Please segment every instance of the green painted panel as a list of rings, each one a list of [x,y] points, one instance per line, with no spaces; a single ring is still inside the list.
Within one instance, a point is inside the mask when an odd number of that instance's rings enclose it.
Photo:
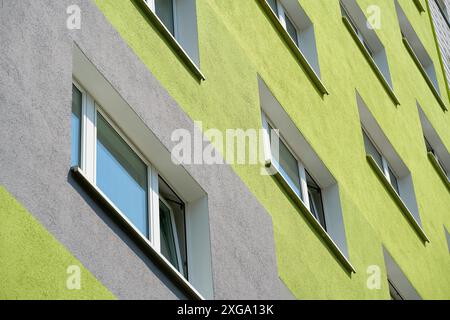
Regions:
[[[63,246],[3,187],[0,187],[0,300],[5,299],[88,299],[115,299],[114,295],[105,287]]]
[[[169,44],[137,5],[137,1],[96,0],[96,4],[125,41],[192,119],[202,121],[204,129],[261,128],[261,119],[257,77],[258,73],[339,183],[350,261],[358,272],[350,277],[296,205],[272,177],[260,176],[260,166],[234,165],[234,170],[272,216],[280,277],[297,298],[304,299],[389,299],[382,247],[386,247],[419,293],[425,299],[450,299],[450,261],[443,226],[450,228],[450,200],[447,189],[428,160],[416,105],[416,99],[450,151],[450,112],[444,112],[403,44],[393,0],[357,0],[366,15],[370,6],[377,5],[382,27],[376,31],[386,50],[395,95],[401,104],[396,106],[343,23],[338,0],[298,0],[314,25],[322,80],[330,95],[322,97],[257,0],[219,0],[197,1],[200,67],[207,80],[199,83]],[[423,243],[367,163],[356,102],[355,89],[359,92],[394,147],[411,172],[423,228],[431,243]],[[411,0],[399,1],[435,64],[443,101],[449,101],[428,14],[421,14]],[[383,276],[380,289],[371,290],[366,286],[368,267],[378,265]]]

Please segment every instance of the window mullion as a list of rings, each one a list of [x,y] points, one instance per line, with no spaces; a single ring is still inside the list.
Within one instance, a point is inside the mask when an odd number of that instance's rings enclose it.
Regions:
[[[300,191],[302,195],[302,198],[303,202],[308,209],[309,211],[310,209],[310,205],[308,193],[308,188],[306,178],[306,172],[304,166],[301,164],[303,163],[298,162],[298,166],[300,179],[301,190]]]
[[[277,1],[278,14],[280,22],[284,28],[285,29],[287,29],[285,14],[284,8],[283,7],[279,1]]]
[[[272,159],[271,144],[270,139],[268,122],[264,113],[262,113],[262,117],[263,131],[263,146],[264,158],[265,164],[271,163]]]
[[[382,156],[383,170],[384,174],[390,183],[391,183],[391,180],[389,171],[389,167],[388,163],[384,157],[385,156]]]
[[[160,253],[160,232],[159,209],[159,191],[158,172],[154,168],[149,166],[148,169],[148,188],[149,206],[148,210],[149,218],[149,228],[150,240],[155,249]]]
[[[95,184],[96,141],[96,111],[95,102],[92,97],[87,94],[88,93],[83,93],[82,116],[82,148],[81,157],[82,155],[81,167],[83,171],[89,180]]]
[[[145,1],[149,7],[154,13],[155,11],[155,0],[145,0]]]

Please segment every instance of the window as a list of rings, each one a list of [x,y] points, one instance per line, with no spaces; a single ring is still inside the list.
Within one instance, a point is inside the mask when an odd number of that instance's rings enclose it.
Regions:
[[[431,160],[434,160],[438,167],[437,169],[443,173],[443,177],[445,178],[446,182],[450,182],[450,155],[438,134],[425,114],[418,102],[417,104],[418,110],[422,128],[424,138],[424,142],[425,150],[432,156]]]
[[[290,18],[285,9],[279,0],[270,0],[269,3],[271,7],[278,16],[279,19],[281,23],[297,46],[299,46],[299,40],[298,36],[300,33],[298,29],[292,19]]]
[[[292,201],[297,205],[299,210],[311,224],[314,230],[318,233],[348,272],[356,272],[348,259],[348,251],[343,220],[338,183],[312,148],[287,113],[272,94],[262,79],[258,76],[262,121],[262,126],[264,130],[264,153],[269,172],[277,181]]]
[[[306,181],[308,192],[308,199],[310,204],[310,208],[311,212],[324,228],[326,230],[325,218],[323,210],[322,193],[320,188],[318,184],[316,183],[307,170],[305,170],[306,177]]]
[[[184,214],[183,210],[175,210],[171,199],[176,197],[175,203],[183,209],[185,204],[173,193],[165,197],[159,186],[164,183],[156,169],[149,164],[123,136],[111,121],[107,120],[106,114],[95,104],[85,105],[85,109],[95,109],[90,111],[95,113],[93,134],[96,138],[95,149],[95,161],[86,158],[85,162],[95,162],[95,184],[107,199],[113,203],[117,208],[142,235],[151,242],[154,247],[187,279],[186,268],[186,259],[181,259],[180,248],[185,248],[180,244],[186,241],[178,236],[178,234],[185,235]],[[74,92],[84,95],[88,95],[80,90],[74,84]],[[154,194],[158,197],[158,205],[152,205]],[[74,138],[73,143],[77,145],[81,142]],[[79,122],[74,124],[79,127]],[[170,189],[166,185],[165,190]],[[175,214],[180,215],[177,219]],[[184,252],[183,257],[187,257]]]
[[[301,198],[303,198],[300,183],[301,183],[300,174],[299,162],[297,159],[283,141],[277,136],[279,140],[279,150],[272,153],[279,155],[273,159],[275,162],[280,172],[297,195]],[[264,119],[264,123],[268,128],[268,133],[271,140],[275,133],[271,125],[267,121],[263,115]],[[274,146],[272,143],[271,148],[274,151]]]
[[[140,231],[144,235],[148,238],[150,236],[148,214],[148,183],[147,166],[110,125],[102,115],[97,111],[97,126],[96,134],[97,138],[96,151],[96,184],[102,191]]]
[[[363,131],[363,137],[366,150],[367,154],[371,155],[374,159],[388,180],[399,196],[400,196],[400,192],[397,177],[394,173],[386,158],[382,156],[378,149],[369,137],[364,128],[363,127],[362,133]]]
[[[421,221],[410,171],[397,153],[363,100],[357,91],[356,96],[362,130],[362,141],[364,145],[367,160],[370,166],[378,177],[380,181],[391,195],[394,201],[420,237],[425,242],[429,242],[428,238],[421,227]]]
[[[441,167],[445,174],[446,175],[448,176],[448,173],[442,161],[440,160],[439,156],[435,150],[431,145],[430,143],[424,135],[424,139],[426,147],[427,152],[431,153],[436,159],[438,163]]]
[[[81,129],[82,95],[81,93],[74,84],[72,87],[72,103],[71,126],[71,166],[75,166],[80,164],[81,139]]]
[[[196,8],[196,0],[143,0],[150,9],[159,19],[166,29],[186,53],[195,65],[199,66],[200,64],[199,58],[198,39]]]
[[[114,88],[77,46],[73,46],[73,85],[81,94],[81,151],[80,163],[71,169],[73,176],[93,199],[99,203],[131,240],[139,244],[144,254],[159,266],[172,283],[187,293],[189,297],[210,299],[214,297],[211,263],[211,249],[208,196],[204,189],[183,166],[174,164],[169,150]],[[114,184],[123,182],[134,190],[131,203],[120,194],[103,186],[98,185],[110,178]],[[112,168],[111,177],[106,177],[105,172],[108,167]],[[129,190],[123,190],[124,195],[132,192]],[[97,151],[97,144],[102,144]],[[97,169],[97,161],[101,165]]]
[[[288,35],[295,45],[300,51],[306,59],[308,63],[317,77],[320,77],[320,71],[315,40],[314,28],[311,21],[299,4],[298,1],[288,0],[262,0],[263,4],[268,5],[278,21],[277,21]]]
[[[410,54],[423,76],[441,106],[445,111],[447,108],[440,96],[440,90],[436,73],[434,64],[426,49],[416,33],[403,10],[397,0],[395,0],[395,4],[399,23],[403,40],[407,50]]]
[[[446,0],[436,0],[437,6],[438,4],[439,9],[447,23],[450,27],[450,10],[445,1]]]
[[[157,15],[168,29],[171,33],[171,34],[175,36],[175,27],[174,18],[176,14],[175,12],[176,8],[174,5],[174,0],[154,0],[154,5],[155,11]]]
[[[383,253],[386,266],[387,276],[387,280],[386,287],[389,292],[389,296],[391,300],[421,300],[421,298],[404,273],[399,266],[394,260],[388,251],[383,247]]]
[[[384,47],[374,30],[367,27],[368,22],[363,12],[355,0],[341,0],[340,3],[341,12],[344,22],[347,23],[351,33],[353,33],[356,41],[362,45],[362,50],[367,54],[369,62],[375,66],[375,69],[386,83],[388,87],[388,91],[391,96],[394,96],[392,92],[393,88],[386,52]],[[398,98],[394,97],[395,102],[398,104]]]
[[[198,39],[196,4],[196,0],[139,0],[143,10],[147,15],[161,34],[172,47],[181,60],[189,70],[199,81],[206,80],[206,78],[200,69],[200,61]]]
[[[272,156],[273,164],[277,170],[292,190],[304,203],[310,212],[326,231],[325,218],[323,212],[323,208],[321,190],[319,186],[314,180],[299,159],[298,159],[287,145],[281,135],[276,132],[264,113],[262,114],[263,126],[266,130],[272,142],[275,134],[278,141],[279,150],[274,150],[274,144],[271,144]]]
[[[365,39],[363,34],[357,26],[353,19],[350,15],[345,7],[342,3],[340,3],[341,7],[341,11],[343,16],[347,18],[350,24],[357,35],[359,39],[363,44],[372,58],[374,58],[374,53],[372,49],[371,50],[370,45],[366,39]]]

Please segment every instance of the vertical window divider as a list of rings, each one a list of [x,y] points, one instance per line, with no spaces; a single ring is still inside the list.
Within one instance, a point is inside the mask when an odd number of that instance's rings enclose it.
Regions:
[[[298,167],[299,171],[301,188],[300,192],[302,193],[302,199],[306,207],[311,211],[310,203],[308,193],[308,188],[306,178],[306,173],[305,169],[303,165],[299,160],[298,163]]]
[[[83,100],[82,111],[83,114],[82,119],[82,135],[81,166],[83,171],[89,180],[95,185],[95,169],[96,147],[96,108],[95,103],[92,97],[83,90],[82,92],[83,96]]]
[[[155,12],[155,0],[146,0],[147,3],[152,11]]]
[[[389,166],[384,156],[382,155],[383,170],[384,174],[389,182],[389,183],[393,184],[392,183],[389,171]]]
[[[159,209],[159,189],[158,172],[152,166],[148,166],[148,188],[149,206],[148,210],[149,220],[150,240],[155,249],[159,252],[161,252],[160,241],[160,232]]]
[[[266,166],[270,166],[272,162],[271,144],[270,139],[268,123],[267,119],[264,112],[261,113],[262,119],[263,129],[263,141],[264,145],[263,148],[265,164]]]
[[[285,16],[285,12],[283,7],[281,3],[277,0],[278,15],[279,17],[280,22],[285,29],[286,29],[287,25],[286,24]]]

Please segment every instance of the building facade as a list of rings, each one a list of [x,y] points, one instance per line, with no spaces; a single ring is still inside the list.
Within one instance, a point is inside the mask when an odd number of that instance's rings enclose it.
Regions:
[[[447,81],[449,30],[445,28],[445,5],[434,0],[230,0],[103,0],[0,1],[0,299],[450,299],[450,152],[450,99]]]
[[[450,79],[450,0],[438,0],[429,2],[430,14],[432,18],[435,32],[436,39],[438,43],[441,54],[441,59],[445,72],[448,85],[448,79]]]

